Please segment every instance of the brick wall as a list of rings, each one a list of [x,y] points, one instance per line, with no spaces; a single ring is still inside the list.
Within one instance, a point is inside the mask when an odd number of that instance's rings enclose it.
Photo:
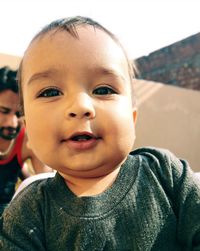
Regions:
[[[175,43],[171,45],[160,49],[151,53],[147,56],[141,57],[135,60],[137,65],[140,72],[140,78],[168,84],[187,88],[196,90],[200,90],[200,33],[198,33],[185,39]]]

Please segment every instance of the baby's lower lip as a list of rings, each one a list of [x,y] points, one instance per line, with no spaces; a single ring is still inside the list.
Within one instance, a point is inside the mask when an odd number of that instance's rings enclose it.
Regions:
[[[86,150],[90,149],[94,147],[98,144],[99,138],[90,138],[92,139],[85,140],[81,140],[77,141],[70,139],[69,139],[65,141],[64,141],[70,149],[74,150],[78,150],[78,151],[82,150]]]

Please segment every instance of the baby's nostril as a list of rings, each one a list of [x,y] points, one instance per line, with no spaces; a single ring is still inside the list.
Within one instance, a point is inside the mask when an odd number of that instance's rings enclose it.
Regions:
[[[75,117],[77,115],[74,113],[70,113],[71,118],[72,117]]]
[[[85,115],[87,117],[91,116],[90,115],[90,112],[86,112]]]

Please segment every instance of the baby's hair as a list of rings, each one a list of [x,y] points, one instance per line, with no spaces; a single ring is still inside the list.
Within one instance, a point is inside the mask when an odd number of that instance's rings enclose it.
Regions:
[[[125,56],[128,66],[128,72],[129,74],[131,87],[133,104],[135,107],[135,100],[132,81],[137,75],[138,73],[136,66],[133,61],[129,59],[127,53],[117,37],[112,33],[100,24],[92,19],[87,17],[77,16],[73,17],[72,17],[60,19],[54,21],[44,27],[41,31],[36,34],[30,43],[31,44],[34,40],[38,39],[43,36],[50,32],[55,32],[51,34],[54,34],[60,30],[66,31],[75,38],[79,40],[79,35],[77,29],[78,26],[91,26],[95,29],[98,29],[103,31],[107,34],[119,45],[123,52]],[[24,112],[23,105],[22,84],[22,75],[23,61],[23,57],[19,67],[18,74],[18,80],[20,92],[21,109],[22,115]]]

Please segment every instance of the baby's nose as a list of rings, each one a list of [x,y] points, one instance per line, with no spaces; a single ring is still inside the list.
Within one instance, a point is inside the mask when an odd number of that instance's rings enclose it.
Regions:
[[[71,106],[67,109],[67,117],[70,118],[84,118],[91,119],[95,117],[95,110],[93,102],[92,97],[85,93],[80,93],[82,94],[77,95],[77,97],[73,99]]]

